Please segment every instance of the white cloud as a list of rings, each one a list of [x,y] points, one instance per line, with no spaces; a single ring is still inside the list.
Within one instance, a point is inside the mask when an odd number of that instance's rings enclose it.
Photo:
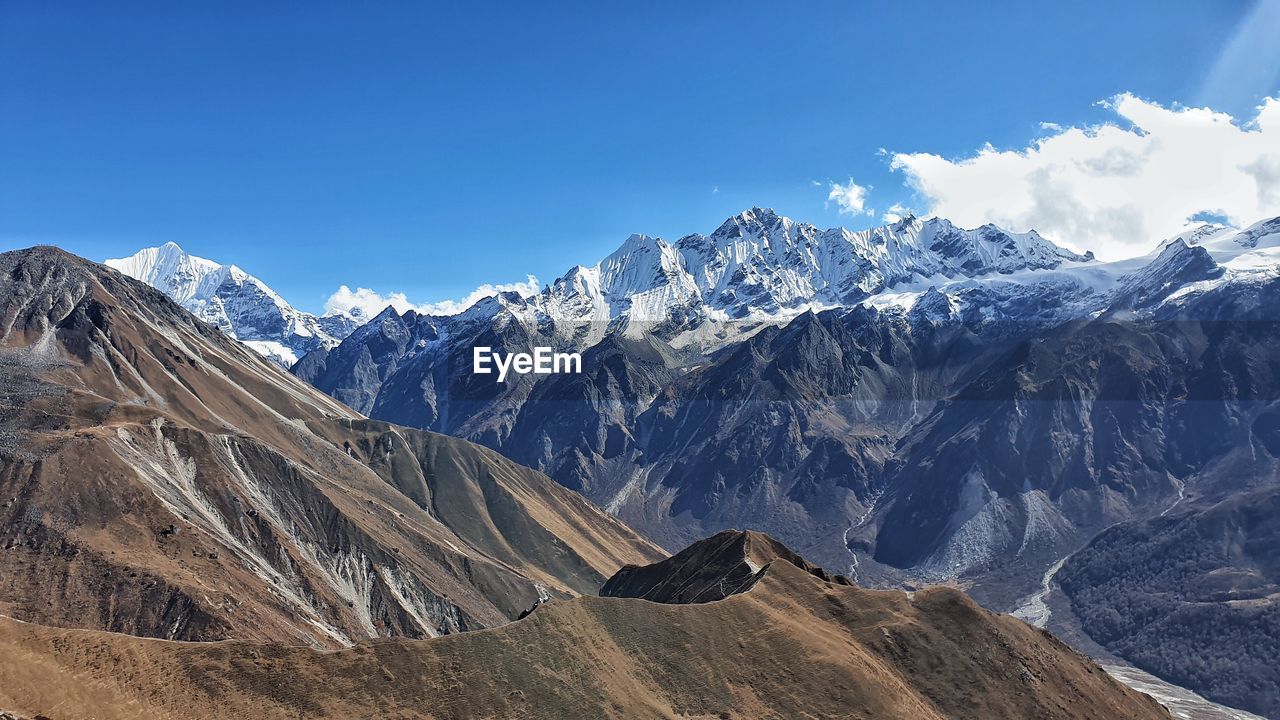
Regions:
[[[1056,128],[1044,125],[1051,133],[1018,150],[998,150],[988,145],[969,157],[951,160],[929,153],[893,153],[890,167],[905,173],[908,183],[928,205],[927,212],[969,227],[991,222],[1016,232],[1033,229],[1077,250],[1093,249],[1103,260],[1146,254],[1160,240],[1185,230],[1191,217],[1204,211],[1224,216],[1238,226],[1280,214],[1280,98],[1266,100],[1251,120],[1239,124],[1230,115],[1205,108],[1168,108],[1125,94],[1105,104],[1124,122],[1085,128]]]
[[[850,178],[846,184],[831,182],[829,186],[828,202],[835,202],[841,214],[873,214],[873,210],[866,207],[866,194],[869,188],[857,184]]]
[[[446,300],[417,304],[410,302],[405,294],[397,292],[384,295],[367,288],[352,289],[344,284],[325,301],[325,313],[350,312],[355,309],[369,318],[382,312],[386,307],[391,306],[401,313],[411,309],[423,314],[438,315],[453,315],[461,312],[483,299],[504,292],[514,291],[527,298],[538,293],[541,286],[536,276],[528,275],[524,282],[481,285],[459,300]]]
[[[394,306],[399,313],[415,307],[403,293],[394,293],[384,296],[368,288],[359,288],[352,290],[348,285],[343,285],[326,300],[324,307],[326,314],[349,313],[371,317],[375,316],[388,306]]]
[[[885,224],[890,224],[898,222],[905,216],[909,214],[914,214],[912,210],[905,206],[899,203],[895,203],[889,207],[882,216],[881,221]]]

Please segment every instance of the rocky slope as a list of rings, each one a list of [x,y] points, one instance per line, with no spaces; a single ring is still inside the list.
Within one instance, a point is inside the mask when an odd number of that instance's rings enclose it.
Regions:
[[[541,475],[464,441],[369,420],[297,380],[137,280],[49,247],[0,254],[0,520],[0,613],[33,622],[182,640],[255,639],[331,647],[379,636],[425,637],[504,624],[542,598],[591,593],[622,564],[656,558],[656,549],[617,521]]]
[[[521,621],[494,630],[422,641],[392,640],[322,654],[305,648],[247,643],[179,644],[82,631],[56,630],[0,620],[0,706],[31,715],[47,712],[112,719],[230,716],[246,718],[330,718],[370,716],[417,718],[753,718],[760,717],[1061,718],[1168,718],[1167,712],[1148,697],[1125,688],[1091,662],[1044,632],[983,610],[955,589],[933,588],[912,594],[865,590],[822,577],[787,549],[766,537],[736,533],[710,539],[657,566],[626,572],[655,578],[659,586],[676,587],[694,580],[716,585],[720,573],[744,566],[755,568],[756,581],[711,603],[677,604],[619,596],[549,602]]]
[[[298,358],[316,349],[333,347],[368,318],[355,314],[334,313],[319,317],[296,310],[266,284],[234,265],[224,265],[185,253],[177,244],[170,242],[160,247],[146,248],[127,258],[105,260],[106,265],[159,289],[202,320],[214,326],[285,368],[294,364]]]

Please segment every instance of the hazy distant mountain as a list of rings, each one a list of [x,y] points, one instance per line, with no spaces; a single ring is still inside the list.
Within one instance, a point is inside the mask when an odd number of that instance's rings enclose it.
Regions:
[[[188,254],[171,241],[160,247],[143,249],[129,258],[105,260],[106,265],[159,289],[202,320],[214,326],[285,368],[295,363],[298,358],[315,349],[333,347],[367,319],[354,310],[350,313],[334,313],[319,317],[295,309],[263,282],[234,265],[224,265]]]

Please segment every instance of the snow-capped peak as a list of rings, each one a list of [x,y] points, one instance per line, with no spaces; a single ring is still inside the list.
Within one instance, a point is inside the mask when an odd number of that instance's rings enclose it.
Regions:
[[[202,320],[217,327],[277,363],[287,367],[304,354],[319,347],[332,347],[359,325],[364,319],[345,315],[319,318],[295,309],[265,283],[234,265],[226,265],[186,253],[177,243],[169,242],[159,247],[144,248],[130,257],[106,260],[104,264],[159,289]]]
[[[105,260],[106,265],[159,289],[181,304],[185,304],[198,297],[209,297],[215,288],[222,282],[229,268],[212,261],[188,254],[176,243],[168,242],[159,247],[144,248],[129,258]]]
[[[1204,222],[1194,226],[1187,230],[1161,242],[1155,252],[1159,253],[1167,247],[1179,241],[1189,245],[1197,245],[1210,240],[1216,236],[1234,230],[1229,227],[1215,223]]]
[[[550,315],[576,314],[579,318],[646,320],[660,322],[671,317],[760,322],[785,319],[807,310],[850,305],[899,285],[1059,267],[1065,263],[1089,263],[1093,255],[1076,255],[1033,232],[1011,233],[991,225],[967,231],[941,219],[920,220],[911,215],[885,226],[859,231],[836,228],[826,230],[779,215],[772,209],[753,207],[727,219],[710,235],[690,234],[673,243],[646,235],[632,235],[595,267],[573,269],[535,300]]]

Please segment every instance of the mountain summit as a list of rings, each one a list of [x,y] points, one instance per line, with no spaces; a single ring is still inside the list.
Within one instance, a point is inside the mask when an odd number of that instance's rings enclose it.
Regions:
[[[295,363],[298,358],[315,349],[333,347],[367,319],[359,315],[333,313],[320,318],[297,310],[263,282],[235,265],[225,265],[188,254],[177,244],[170,242],[158,247],[146,248],[127,258],[105,260],[104,264],[159,289],[196,316],[286,368]]]
[[[760,321],[790,317],[806,310],[851,305],[895,286],[938,278],[953,279],[1057,268],[1066,263],[1093,262],[1092,254],[1079,255],[1056,245],[1036,233],[1010,233],[991,224],[967,231],[943,219],[905,219],[897,223],[855,232],[842,228],[823,230],[756,206],[728,219],[710,235],[691,234],[672,242],[643,235],[633,235],[596,266],[574,268],[530,302],[541,311],[562,321],[573,316],[603,322],[624,318],[659,323],[677,318],[686,323],[708,320]]]
[[[769,322],[783,322],[807,310],[847,306],[899,286],[1057,268],[1066,263],[1088,263],[1094,258],[1063,249],[1034,232],[1013,234],[992,225],[966,231],[941,218],[922,221],[910,217],[886,226],[853,232],[843,228],[823,229],[779,215],[771,209],[755,207],[728,218],[711,235],[691,234],[672,241],[641,234],[632,235],[594,266],[576,266],[535,296],[498,298],[498,303],[479,303],[479,309],[509,310],[528,324],[547,324],[555,342],[595,344],[614,322],[633,325],[633,334],[655,328],[678,345],[689,344],[706,350]],[[192,313],[287,368],[311,351],[331,349],[370,319],[356,311],[315,316],[297,310],[262,281],[234,265],[225,265],[188,254],[172,241],[105,264],[160,289]]]

